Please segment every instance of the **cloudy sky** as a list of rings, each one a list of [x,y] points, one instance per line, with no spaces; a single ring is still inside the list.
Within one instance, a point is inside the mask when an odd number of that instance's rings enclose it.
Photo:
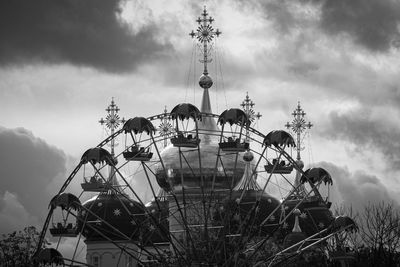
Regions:
[[[200,1],[181,1],[63,0],[15,0],[0,2],[0,146],[0,233],[30,225],[42,225],[49,201],[72,170],[85,150],[98,144],[105,135],[97,121],[106,115],[104,110],[113,96],[121,109],[120,114],[125,117],[148,116],[161,113],[166,105],[168,110],[180,102],[190,102],[200,105],[201,90],[194,85],[201,73],[201,64],[193,65],[197,51],[188,33],[197,27],[195,20],[202,11],[204,3]],[[305,163],[323,166],[332,174],[335,184],[332,190],[332,198],[337,203],[351,204],[360,207],[370,201],[391,200],[400,202],[400,104],[400,80],[398,76],[400,68],[400,0],[274,0],[256,1],[206,1],[209,13],[215,18],[214,26],[224,32],[215,45],[217,53],[210,71],[216,83],[211,92],[214,113],[219,113],[228,107],[237,107],[248,92],[262,116],[258,128],[263,132],[283,128],[299,100],[313,125],[309,144],[303,155]]]

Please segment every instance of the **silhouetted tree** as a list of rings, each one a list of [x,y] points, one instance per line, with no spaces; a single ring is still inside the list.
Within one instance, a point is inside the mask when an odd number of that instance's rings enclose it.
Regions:
[[[364,245],[364,246],[360,251],[359,256],[363,258],[367,258],[367,261],[370,266],[395,266],[400,260],[399,256],[400,244],[400,213],[398,208],[393,206],[391,203],[382,203],[375,204],[370,204],[365,207],[360,217],[360,237]]]
[[[0,266],[8,267],[21,266],[32,266],[32,262],[31,259],[35,251],[40,234],[34,226],[30,226],[25,228],[21,231],[15,231],[11,233],[7,234],[3,234],[2,238],[0,241]]]
[[[351,266],[396,266],[400,261],[400,209],[391,203],[380,202],[382,203],[368,203],[362,210],[355,214],[351,207],[339,207],[335,209],[334,214],[346,214],[353,218],[357,223],[359,228],[359,232],[344,232],[333,239],[328,248],[331,254],[341,250],[343,252],[354,255],[354,260]]]

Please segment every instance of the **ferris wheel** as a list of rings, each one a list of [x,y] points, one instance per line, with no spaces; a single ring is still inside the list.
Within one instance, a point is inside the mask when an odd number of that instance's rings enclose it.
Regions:
[[[43,226],[35,258],[39,265],[57,265],[118,266],[274,266],[309,251],[325,253],[324,248],[326,241],[338,235],[357,229],[354,221],[346,216],[334,217],[329,209],[331,204],[319,191],[320,185],[333,183],[328,172],[321,168],[311,168],[305,171],[302,161],[291,156],[299,143],[286,131],[277,129],[263,134],[252,126],[252,119],[261,117],[248,109],[231,108],[215,115],[211,110],[208,89],[214,84],[206,69],[210,60],[207,44],[222,33],[210,27],[213,20],[204,9],[197,31],[190,34],[202,44],[204,70],[199,82],[203,92],[203,101],[200,109],[191,103],[180,103],[170,110],[148,117],[137,116],[126,120],[117,116],[118,109],[113,100],[107,111],[113,114],[100,122],[110,128],[110,135],[96,146],[85,151],[76,167],[66,179],[59,191],[50,202],[48,215]],[[65,238],[75,248],[70,258],[60,254]],[[42,248],[47,233],[57,239],[53,248]],[[86,244],[86,263],[79,259],[79,249]],[[77,180],[81,185],[81,192],[75,192],[70,185]],[[143,191],[150,192],[149,199],[144,196]],[[121,140],[119,146],[114,145],[116,139]]]
[[[259,252],[265,250],[265,243],[272,237],[282,241],[283,246],[274,253],[282,258],[299,252],[288,248],[302,242],[308,247],[314,242],[316,246],[337,231],[354,227],[354,222],[346,221],[333,228],[335,220],[329,210],[329,203],[319,194],[318,185],[332,182],[330,175],[322,168],[313,168],[305,171],[290,154],[296,143],[290,134],[282,130],[272,131],[265,135],[250,126],[247,115],[242,110],[233,108],[223,111],[220,115],[202,112],[192,104],[184,103],[176,106],[170,112],[148,117],[135,117],[127,120],[122,127],[95,147],[87,150],[82,156],[79,163],[51,202],[48,216],[42,232],[41,242],[47,232],[56,237],[73,239],[77,249],[84,241],[90,249],[91,244],[112,243],[120,258],[121,266],[135,266],[140,263],[145,266],[206,264],[230,266],[234,263],[242,267],[245,260],[260,258]],[[156,121],[168,119],[176,133],[169,140],[169,144],[164,148],[164,135],[153,126]],[[106,148],[117,137],[124,139],[126,144],[112,155]],[[81,181],[82,192],[78,195],[68,192],[70,182],[75,179]],[[130,181],[137,174],[145,175],[146,184],[134,187]],[[152,201],[145,201],[138,191],[145,188],[151,191]],[[292,177],[295,172],[301,176],[301,184],[294,186]],[[306,184],[309,189],[305,195],[300,194],[298,189]],[[96,265],[95,256],[87,258],[89,265]],[[83,202],[86,195],[95,192],[95,197]],[[76,262],[75,258],[67,259],[63,262]],[[63,218],[55,223],[54,218]]]

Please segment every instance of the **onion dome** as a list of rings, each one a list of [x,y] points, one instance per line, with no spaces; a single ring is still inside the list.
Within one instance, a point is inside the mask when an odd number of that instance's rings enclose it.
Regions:
[[[184,156],[182,159],[182,167],[180,163],[179,148],[172,145],[168,146],[161,152],[161,156],[165,169],[165,171],[160,164],[155,167],[157,181],[160,187],[167,191],[173,190],[175,192],[180,192],[183,187],[188,190],[200,189],[201,183],[201,176],[204,176],[205,186],[205,191],[210,190],[213,183],[213,179],[215,174],[214,189],[227,189],[231,188],[233,176],[234,181],[233,185],[235,186],[242,176],[244,172],[244,163],[238,159],[235,167],[235,160],[236,154],[232,153],[228,154],[224,154],[220,156],[222,163],[219,163],[219,168],[215,169],[219,147],[219,136],[208,134],[217,127],[215,121],[211,120],[203,120],[203,123],[199,127],[199,131],[207,131],[206,134],[199,134],[200,162],[199,159],[199,154],[197,149],[187,148],[180,148]],[[184,177],[182,185],[181,173]],[[222,164],[224,168],[220,167]]]
[[[144,218],[145,210],[143,205],[119,193],[102,193],[85,202],[78,216],[78,226],[86,240],[87,241],[120,240],[126,240],[128,236],[131,239],[138,239],[139,235],[139,230]]]
[[[295,209],[293,212],[293,214],[295,217],[295,222],[291,233],[288,234],[285,238],[283,244],[285,248],[287,248],[293,246],[293,245],[298,243],[307,238],[307,235],[301,230],[299,222],[299,216],[301,215],[301,211],[299,209]],[[296,250],[297,248],[298,247],[294,247],[293,250]]]
[[[144,240],[144,243],[152,243],[169,242],[167,237],[169,230],[169,223],[168,219],[169,213],[169,202],[166,195],[165,191],[161,188],[156,199],[154,199],[145,205],[148,213],[152,215],[147,215],[148,219],[148,223],[147,227],[146,232],[143,236],[147,237],[147,240]]]
[[[203,74],[200,78],[199,80],[199,84],[201,88],[205,89],[209,89],[213,84],[212,78],[208,75],[207,74]]]
[[[253,154],[249,151],[244,154],[243,158],[246,162],[244,173],[241,180],[233,190],[231,194],[224,199],[223,204],[215,214],[215,219],[225,221],[227,225],[231,225],[230,229],[234,231],[260,231],[260,235],[265,235],[273,230],[279,221],[280,214],[280,210],[275,211],[275,214],[271,214],[280,203],[277,199],[262,190],[253,177],[250,163],[253,158]],[[260,224],[269,217],[268,221],[260,227]]]
[[[191,119],[197,120],[197,125],[199,133],[198,138],[201,142],[198,143],[198,149],[170,146],[166,147],[161,153],[162,165],[155,166],[156,179],[160,187],[167,191],[172,191],[178,194],[184,188],[188,190],[200,190],[202,179],[204,182],[204,191],[210,191],[212,187],[216,190],[225,189],[231,189],[232,183],[234,187],[242,176],[244,172],[244,164],[240,161],[236,161],[236,154],[223,154],[218,159],[220,131],[214,119],[210,117],[204,116],[200,113],[212,113],[208,90],[205,88],[202,99],[201,112],[195,107],[187,103],[178,105],[171,110],[171,118],[176,120]],[[204,74],[203,77],[204,86],[208,86],[211,79],[208,75]],[[184,156],[184,160],[180,155],[180,150]],[[215,167],[218,161],[218,168]]]

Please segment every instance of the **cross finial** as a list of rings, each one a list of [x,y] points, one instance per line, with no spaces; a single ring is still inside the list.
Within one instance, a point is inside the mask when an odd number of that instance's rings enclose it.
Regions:
[[[249,120],[252,124],[255,120],[259,120],[262,115],[258,112],[256,114],[253,108],[255,105],[255,104],[250,98],[248,94],[248,92],[246,92],[246,96],[245,98],[240,105],[248,117]],[[246,133],[246,138],[248,141],[249,137],[249,131],[247,128]]]
[[[105,109],[108,113],[104,120],[102,117],[99,121],[100,125],[105,125],[111,131],[111,135],[113,135],[115,131],[119,126],[120,124],[124,124],[126,119],[122,118],[122,120],[118,114],[118,113],[120,109],[118,107],[115,103],[114,101],[114,97],[112,97],[111,104]],[[114,155],[115,140],[113,138],[111,141],[111,154]]]
[[[204,64],[204,69],[203,74],[206,75],[208,74],[207,65],[208,62],[209,64],[212,60],[209,56],[210,52],[208,46],[208,45],[214,38],[219,36],[221,33],[218,29],[214,30],[214,29],[211,25],[214,20],[212,17],[208,17],[208,13],[205,5],[204,8],[203,12],[200,17],[196,20],[199,25],[195,32],[193,29],[189,34],[192,38],[196,38],[199,43],[203,45],[203,57],[204,58],[199,61]]]
[[[168,143],[167,142],[167,137],[173,133],[173,128],[172,124],[168,121],[167,110],[166,106],[165,106],[162,118],[161,117],[161,122],[158,128],[159,131],[161,136],[163,136],[164,140],[164,147],[166,147]]]
[[[246,92],[246,96],[242,103],[240,104],[247,115],[250,121],[253,122],[257,119],[258,120],[262,116],[258,111],[256,114],[253,108],[255,105],[255,104],[250,98],[248,94],[248,92]]]
[[[291,129],[293,132],[297,134],[297,160],[301,159],[300,153],[301,149],[301,137],[302,133],[311,128],[314,125],[310,122],[306,122],[304,118],[306,114],[302,108],[301,107],[300,102],[299,100],[297,107],[293,112],[292,115],[294,118],[292,122],[291,123],[287,122],[285,126],[287,129]]]

